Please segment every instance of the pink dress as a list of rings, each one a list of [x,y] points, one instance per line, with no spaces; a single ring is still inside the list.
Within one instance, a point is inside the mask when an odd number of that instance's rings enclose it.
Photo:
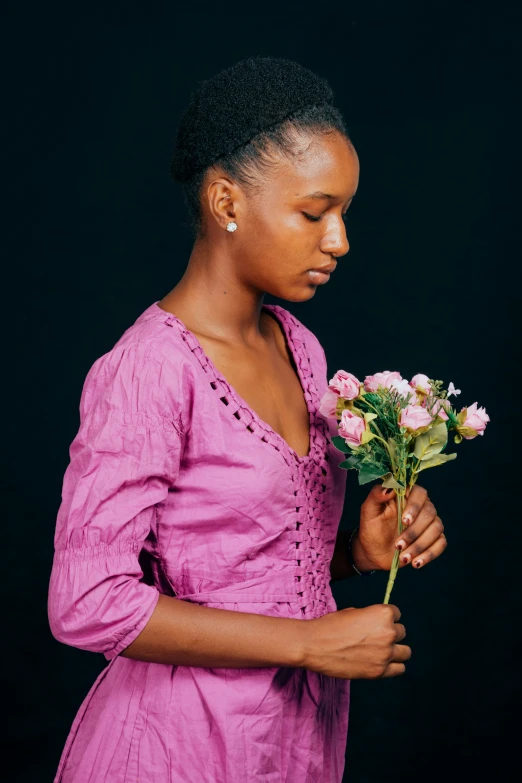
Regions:
[[[348,723],[350,682],[300,668],[207,668],[136,661],[119,655],[140,633],[153,613],[160,593],[206,606],[294,619],[318,618],[337,609],[330,587],[329,569],[344,500],[346,471],[337,467],[343,456],[328,439],[336,432],[336,421],[322,417],[317,408],[328,383],[325,354],[316,336],[283,306],[263,305],[279,321],[296,365],[310,416],[310,452],[302,458],[246,404],[215,367],[197,339],[176,316],[167,313],[155,302],[138,317],[110,351],[96,360],[86,376],[80,403],[80,428],[71,445],[56,526],[54,560],[49,584],[48,613],[51,632],[62,643],[101,654],[110,662],[95,681],[79,709],[66,740],[54,783],[340,783],[343,775]]]

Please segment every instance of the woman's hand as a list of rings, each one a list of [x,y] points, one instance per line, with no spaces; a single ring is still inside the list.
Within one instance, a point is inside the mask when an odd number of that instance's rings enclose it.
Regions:
[[[397,606],[380,604],[361,608],[349,608],[329,613],[318,618],[299,622],[301,633],[303,652],[301,664],[304,668],[333,677],[348,679],[372,679],[393,677],[405,673],[405,662],[411,658],[411,647],[400,643],[406,635],[405,626],[399,622],[401,614]]]
[[[403,531],[400,536],[397,531],[397,496],[395,490],[382,488],[382,485],[375,485],[361,507],[359,529],[352,542],[352,551],[356,567],[362,571],[376,569],[390,571],[395,550],[400,549],[399,568],[411,563],[414,567],[419,568],[439,557],[446,548],[447,542],[444,532],[444,526],[433,503],[429,499],[426,489],[416,484],[405,492],[406,503],[403,513]]]

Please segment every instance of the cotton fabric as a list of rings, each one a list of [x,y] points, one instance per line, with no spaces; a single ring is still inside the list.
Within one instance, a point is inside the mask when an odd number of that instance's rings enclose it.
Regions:
[[[303,458],[246,404],[227,382],[180,319],[153,303],[135,320],[110,351],[96,360],[87,374],[80,399],[80,427],[70,447],[70,461],[65,472],[54,540],[55,551],[49,585],[48,614],[51,631],[60,642],[104,655],[109,663],[93,684],[74,718],[53,783],[313,783],[341,783],[348,727],[350,682],[298,668],[210,668],[168,665],[132,660],[119,655],[145,628],[161,593],[210,607],[306,620],[336,611],[329,570],[344,501],[346,471],[337,467],[343,456],[329,440],[336,432],[336,422],[319,414],[319,401],[327,386],[326,358],[319,340],[301,321],[280,305],[262,305],[280,325],[297,369],[310,419],[310,452]]]

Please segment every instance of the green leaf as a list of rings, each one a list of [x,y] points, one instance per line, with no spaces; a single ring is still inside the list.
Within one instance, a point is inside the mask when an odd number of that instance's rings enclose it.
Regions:
[[[350,448],[343,437],[337,435],[332,437],[331,439],[336,448],[342,452],[346,453],[350,452]]]
[[[462,436],[469,436],[474,437],[478,435],[478,431],[471,427],[466,425],[464,425],[459,427],[459,431]]]
[[[359,462],[360,462],[360,458],[356,456],[352,456],[347,459],[342,461],[338,466],[344,469],[358,468]]]
[[[400,489],[404,489],[403,485],[395,479],[391,473],[387,473],[386,475],[382,477],[384,480],[382,486],[385,488]]]
[[[395,440],[392,438],[388,438],[387,442],[389,447],[390,455],[392,460],[396,465],[397,459],[397,449]]]
[[[456,418],[458,422],[459,425],[464,425],[467,418],[467,407],[465,407],[457,414]]]
[[[370,431],[366,430],[362,433],[361,438],[361,444],[366,444],[376,437],[376,435]]]
[[[382,477],[382,472],[373,472],[360,470],[358,476],[358,481],[359,485],[362,485],[378,479]]]
[[[447,430],[445,421],[435,425],[425,432],[415,438],[413,454],[420,460],[426,460],[439,453],[447,442]]]
[[[457,453],[452,453],[450,454],[437,454],[429,459],[421,461],[417,469],[419,471],[423,470],[440,465],[453,460],[457,457]]]

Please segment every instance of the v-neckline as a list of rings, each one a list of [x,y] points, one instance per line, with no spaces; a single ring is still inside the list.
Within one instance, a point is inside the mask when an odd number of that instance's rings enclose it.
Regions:
[[[301,360],[305,360],[309,367],[309,358],[301,339],[297,345],[287,322],[286,314],[283,308],[273,304],[263,304],[262,309],[268,310],[279,324],[287,346],[295,365],[308,413],[309,439],[309,449],[306,455],[300,456],[290,444],[244,400],[218,369],[203,348],[200,342],[194,333],[190,331],[179,317],[159,306],[159,299],[151,305],[165,316],[170,317],[181,329],[188,336],[194,347],[198,348],[198,359],[203,358],[212,373],[228,390],[237,405],[246,409],[257,424],[273,436],[280,444],[298,463],[305,464],[313,459],[315,426],[314,422],[315,408],[313,401],[316,392],[311,372],[305,374]]]

